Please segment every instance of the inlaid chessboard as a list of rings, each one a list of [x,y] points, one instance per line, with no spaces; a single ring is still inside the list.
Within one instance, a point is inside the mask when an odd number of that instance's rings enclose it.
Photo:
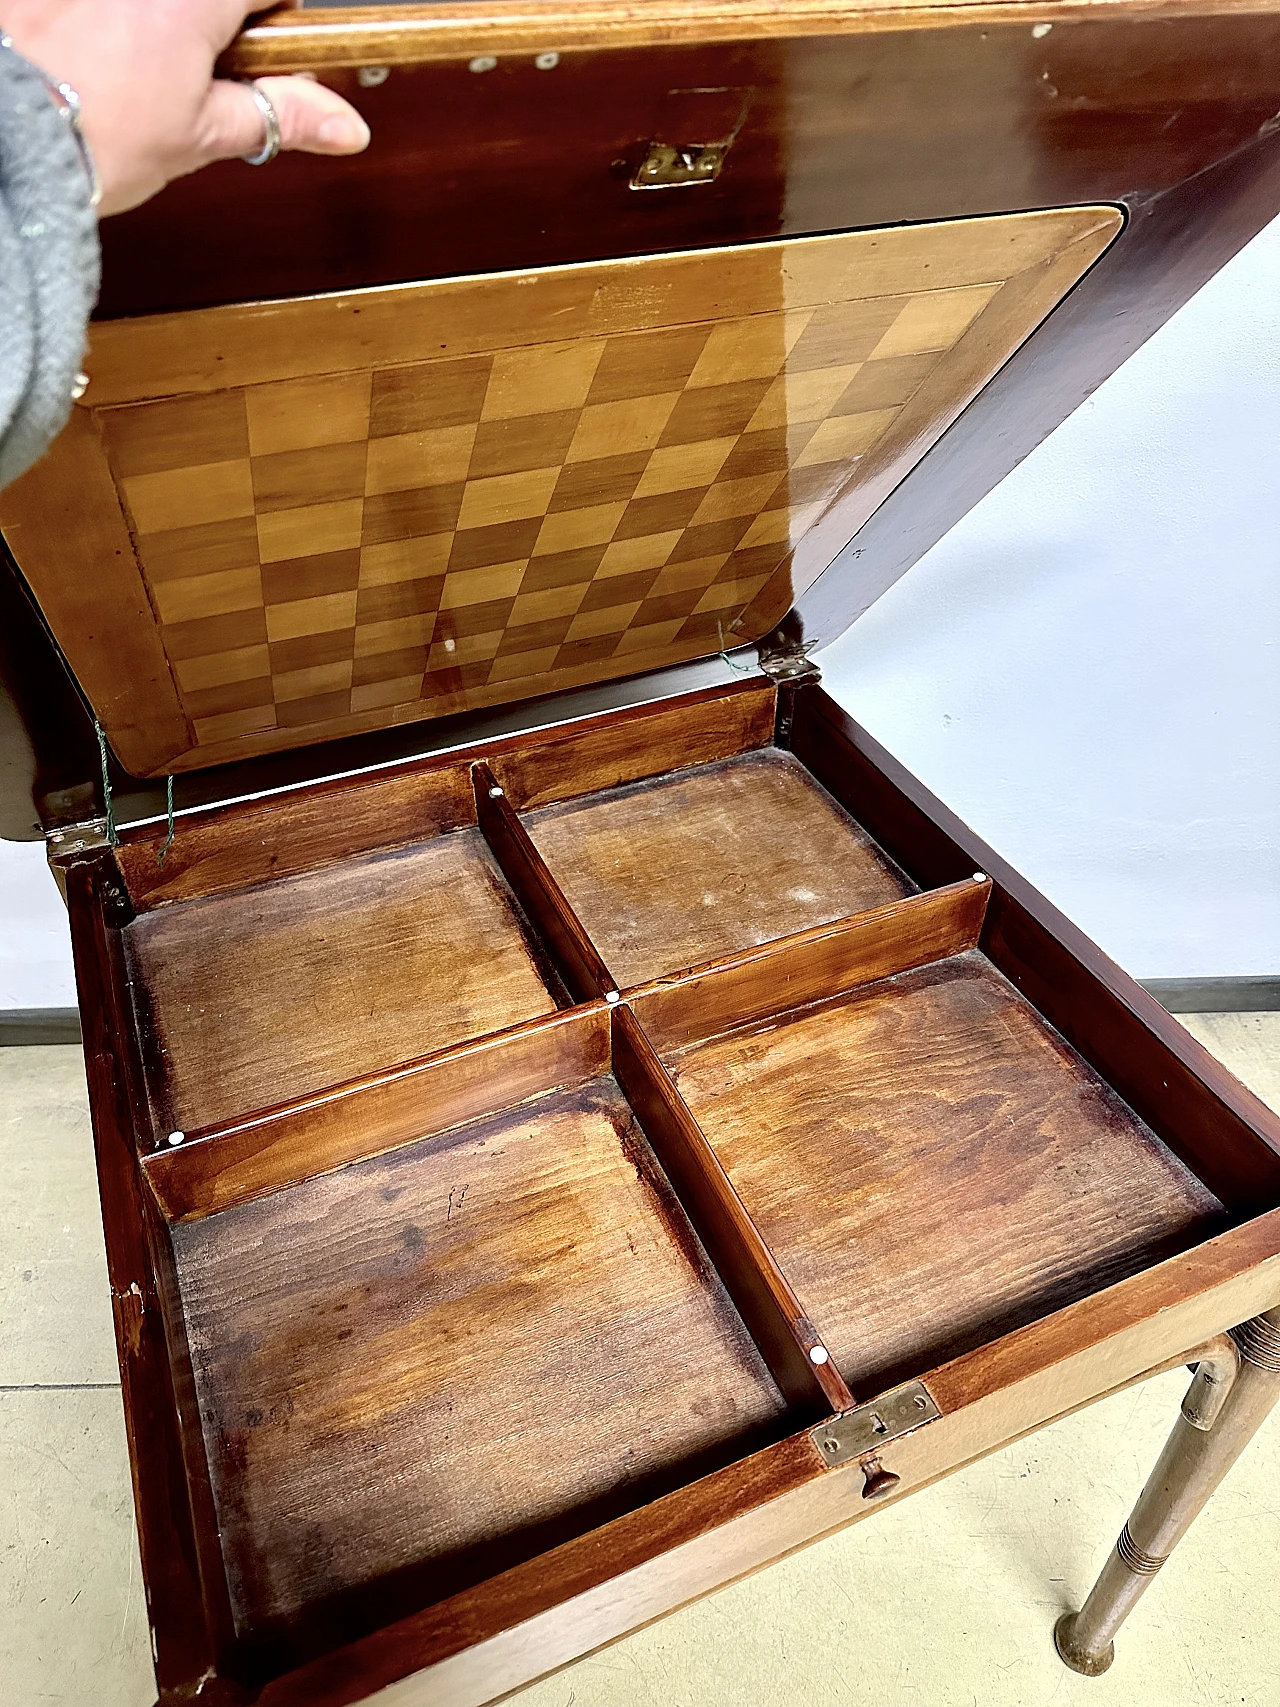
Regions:
[[[865,518],[855,500],[914,462],[1044,312],[1044,292],[1009,291],[1008,282],[1075,246],[1070,283],[1098,248],[1099,210],[1075,210],[565,269],[523,280],[515,275],[118,324],[98,331],[87,398],[186,736],[185,749],[143,768],[176,768],[387,723],[513,700],[713,653],[765,635]],[[346,319],[333,338],[333,308],[340,300]]]

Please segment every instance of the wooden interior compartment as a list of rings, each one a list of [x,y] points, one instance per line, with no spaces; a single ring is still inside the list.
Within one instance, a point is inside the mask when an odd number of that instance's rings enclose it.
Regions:
[[[188,1217],[168,1227],[234,1632],[278,1667],[500,1570],[786,1433],[784,1403],[608,1068],[608,1011],[601,1003],[526,1029],[509,1076],[498,1044],[487,1063],[490,1106],[482,1116],[450,1124],[477,1102],[476,1078],[439,1063],[418,1077],[420,1137],[387,1150],[386,1106],[356,1094],[349,1126],[366,1103],[363,1158],[298,1181],[276,1155],[278,1190],[261,1173],[240,1198],[209,1214],[219,1138],[147,1159],[145,1167],[161,1206],[185,1199]],[[507,1106],[525,1092],[538,1048],[546,1077],[539,1096]]]
[[[202,1129],[556,1010],[559,986],[478,829],[461,828],[412,846],[372,853],[307,873],[231,892],[173,903],[138,915],[124,932],[133,993],[147,1049],[152,1103],[158,1131]]]
[[[561,801],[524,814],[528,834],[621,988],[897,900],[915,887],[790,752],[768,746],[691,769]]]
[[[1060,1308],[1226,1228],[1231,1209],[1140,1120],[976,949],[977,931],[923,965],[935,926],[921,933],[923,907],[956,906],[983,886],[961,885],[883,911],[877,944],[874,917],[640,995],[633,1001],[679,1091],[786,1277],[807,1306],[844,1381],[863,1398]],[[899,935],[899,971],[886,964],[885,938]]]

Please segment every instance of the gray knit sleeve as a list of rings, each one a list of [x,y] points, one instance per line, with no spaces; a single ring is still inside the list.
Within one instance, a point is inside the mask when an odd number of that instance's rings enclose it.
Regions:
[[[84,353],[88,316],[97,297],[100,265],[97,226],[86,172],[75,138],[38,71],[10,49],[0,49],[0,488],[10,483],[36,461],[66,422]]]

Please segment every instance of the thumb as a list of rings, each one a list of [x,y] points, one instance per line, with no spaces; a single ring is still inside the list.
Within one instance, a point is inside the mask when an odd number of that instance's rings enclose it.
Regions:
[[[275,110],[281,133],[280,149],[331,155],[355,154],[365,149],[370,139],[369,128],[356,109],[333,91],[304,75],[256,79],[256,85]],[[211,84],[200,119],[202,163],[258,153],[266,140],[266,121],[249,84],[220,79]]]

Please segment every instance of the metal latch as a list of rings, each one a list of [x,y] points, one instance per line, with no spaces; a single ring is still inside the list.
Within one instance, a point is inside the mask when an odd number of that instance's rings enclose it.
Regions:
[[[693,185],[713,181],[720,173],[729,143],[675,145],[661,142],[650,143],[647,154],[631,180],[630,187],[636,190],[650,190]]]
[[[827,1420],[811,1431],[811,1438],[828,1467],[836,1467],[874,1453],[890,1442],[903,1437],[942,1415],[923,1382],[913,1381],[878,1398]]]

